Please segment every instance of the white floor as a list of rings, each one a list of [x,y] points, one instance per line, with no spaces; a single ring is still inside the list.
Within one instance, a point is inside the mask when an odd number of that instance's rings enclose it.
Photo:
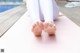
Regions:
[[[50,38],[47,36],[47,33],[43,32],[43,37],[41,41],[40,41],[36,39],[31,31],[31,30],[30,26],[31,28],[30,17],[28,15],[27,11],[21,18],[22,19],[20,19],[16,22],[17,23],[13,25],[6,34],[3,34],[5,35],[1,38],[0,39],[0,48],[2,48],[6,51],[3,53],[80,53],[80,28],[65,16],[63,16],[59,17],[57,21],[55,22],[56,24],[57,29],[56,36],[53,38],[54,37]]]

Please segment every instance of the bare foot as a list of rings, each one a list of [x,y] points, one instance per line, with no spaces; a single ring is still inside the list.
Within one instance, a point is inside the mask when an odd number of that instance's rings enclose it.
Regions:
[[[55,34],[56,28],[54,23],[52,22],[44,22],[43,26],[44,24],[44,31],[48,33],[50,37],[51,36],[55,36]]]
[[[35,22],[32,26],[32,31],[36,37],[40,37],[42,32],[43,26],[42,22],[39,21]]]

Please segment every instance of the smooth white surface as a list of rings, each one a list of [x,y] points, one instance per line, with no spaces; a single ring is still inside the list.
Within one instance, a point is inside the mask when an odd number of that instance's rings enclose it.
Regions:
[[[57,30],[55,38],[51,39],[53,38],[45,37],[47,38],[43,39],[43,41],[39,41],[36,39],[31,31],[31,27],[30,18],[27,14],[26,12],[21,18],[22,19],[20,19],[16,22],[17,23],[13,25],[6,34],[3,34],[5,35],[1,38],[0,39],[0,48],[4,48],[5,50],[5,52],[3,53],[80,53],[80,28],[67,18],[64,16],[59,17],[57,21],[55,22],[56,24]],[[45,34],[47,33],[43,33],[43,35],[47,36]]]

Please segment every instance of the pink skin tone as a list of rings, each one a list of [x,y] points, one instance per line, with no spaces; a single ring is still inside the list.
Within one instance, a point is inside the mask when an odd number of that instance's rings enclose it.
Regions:
[[[48,33],[50,36],[54,36],[55,34],[56,28],[54,23],[52,22],[45,22],[43,23],[44,27],[44,31]]]
[[[39,21],[35,22],[32,26],[32,31],[36,37],[40,37],[43,29],[43,23]]]
[[[36,37],[41,37],[42,30],[43,30],[49,34],[49,36],[54,36],[55,34],[56,28],[54,23],[52,22],[41,22],[39,21],[38,23],[38,21],[34,23],[33,26],[32,31]]]

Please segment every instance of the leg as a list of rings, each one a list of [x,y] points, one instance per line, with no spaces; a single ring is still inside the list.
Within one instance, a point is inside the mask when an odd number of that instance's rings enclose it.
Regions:
[[[40,36],[42,31],[42,22],[40,20],[40,14],[39,5],[39,1],[37,0],[27,0],[27,4],[28,10],[30,14],[33,24],[32,27],[32,31],[36,36]]]
[[[52,0],[39,0],[40,2],[41,11],[42,11],[45,21],[53,21],[53,5]]]
[[[36,21],[40,21],[40,15],[39,8],[39,4],[38,0],[27,0],[27,5],[29,13],[30,13],[31,19],[33,22]]]
[[[59,11],[56,4],[55,0],[40,0],[40,5],[42,12],[44,16],[45,21],[44,24],[44,31],[48,32],[50,34],[55,34],[55,29],[56,31],[55,25],[53,19],[54,21],[55,17],[56,19],[59,13]]]

